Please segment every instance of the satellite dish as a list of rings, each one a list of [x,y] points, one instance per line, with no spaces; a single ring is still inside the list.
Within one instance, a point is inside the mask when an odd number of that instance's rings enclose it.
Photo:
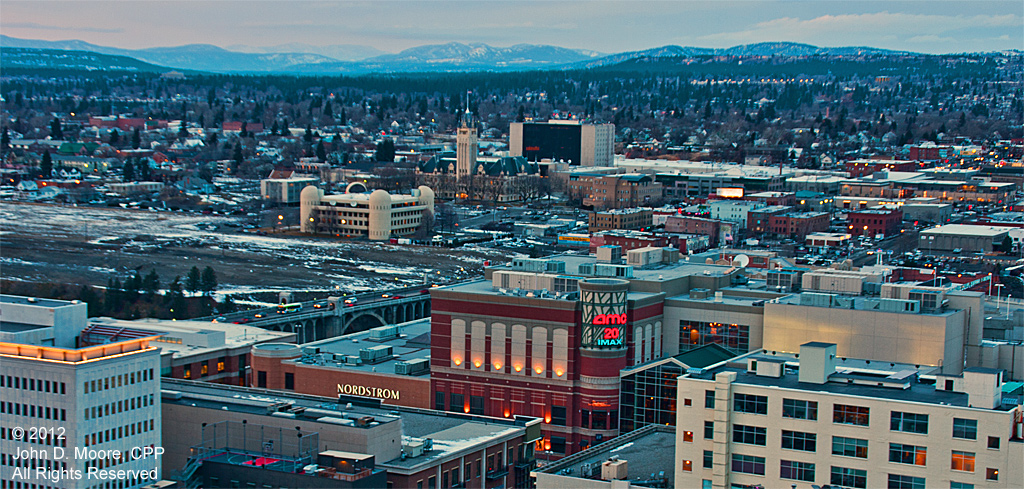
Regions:
[[[744,268],[749,265],[750,260],[748,256],[744,254],[740,254],[735,256],[732,262],[732,265]]]

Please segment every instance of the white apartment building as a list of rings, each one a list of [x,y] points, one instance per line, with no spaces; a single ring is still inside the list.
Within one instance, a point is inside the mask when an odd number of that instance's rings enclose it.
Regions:
[[[58,317],[57,327],[8,321],[8,310],[20,309],[19,315],[22,320],[32,311],[25,307],[28,297],[2,296],[3,309],[0,313],[0,330],[20,329],[0,342],[0,488],[127,488],[144,486],[160,479],[160,461],[153,452],[161,445],[159,349],[149,344],[156,336],[135,337],[121,341],[78,348],[57,337],[55,346],[9,341],[18,337],[29,339],[46,330],[82,329]],[[77,309],[70,302],[38,299],[36,307],[37,316],[45,317],[64,308]]]
[[[968,367],[961,375],[934,374],[934,370],[903,364],[837,358],[835,343],[812,342],[801,345],[799,355],[753,353],[702,369],[692,369],[678,379],[675,488],[804,488],[819,487],[920,489],[929,488],[999,488],[1024,486],[1024,444],[1020,405],[1005,405],[1001,397],[1001,370]]]
[[[719,201],[708,202],[708,206],[710,210],[711,218],[723,220],[738,223],[740,227],[746,229],[747,225],[748,213],[753,210],[758,208],[765,207],[765,203],[757,201],[733,200],[721,200]]]

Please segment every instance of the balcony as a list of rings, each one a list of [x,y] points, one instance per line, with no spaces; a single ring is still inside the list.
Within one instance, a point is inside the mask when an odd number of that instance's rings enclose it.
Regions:
[[[495,480],[508,475],[509,472],[506,467],[496,469],[488,470],[485,475],[487,480]]]

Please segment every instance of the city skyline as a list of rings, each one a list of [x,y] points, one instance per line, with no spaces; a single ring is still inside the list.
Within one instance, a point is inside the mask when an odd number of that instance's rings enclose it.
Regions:
[[[826,47],[861,46],[935,54],[1023,49],[1024,41],[1024,3],[1005,1],[965,2],[891,2],[765,1],[735,2],[553,2],[283,2],[110,2],[4,2],[0,33],[14,37],[45,40],[76,40],[129,49],[205,44],[240,50],[286,45],[332,46],[347,45],[366,48],[364,55],[391,53],[417,46],[452,42],[482,43],[500,47],[518,44],[543,44],[608,53],[647,49],[667,45],[719,48],[762,42],[797,42]]]

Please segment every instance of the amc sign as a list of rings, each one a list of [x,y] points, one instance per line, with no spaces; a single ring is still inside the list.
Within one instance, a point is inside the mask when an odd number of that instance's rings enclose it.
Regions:
[[[627,314],[624,313],[620,314],[609,313],[611,314],[596,314],[592,322],[595,325],[624,325],[627,321]]]

